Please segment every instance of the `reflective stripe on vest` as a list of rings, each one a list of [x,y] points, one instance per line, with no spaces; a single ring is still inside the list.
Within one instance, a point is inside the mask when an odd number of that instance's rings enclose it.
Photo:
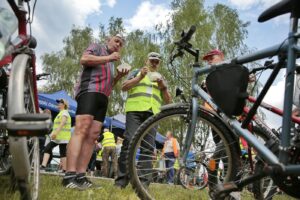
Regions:
[[[146,75],[140,82],[128,91],[128,97],[126,102],[125,111],[125,112],[136,111],[146,111],[151,110],[155,114],[159,112],[163,101],[162,98],[162,94],[158,87],[158,84],[155,82],[151,82],[148,76]],[[140,75],[140,71],[137,75],[138,76]]]
[[[70,140],[71,136],[71,118],[68,112],[65,111],[67,110],[63,110],[59,112],[54,121],[53,130],[54,131],[58,128],[61,123],[63,115],[61,114],[65,112],[68,113],[66,124],[63,126],[61,130],[58,134],[55,140]]]
[[[105,132],[104,134],[103,132],[104,138],[102,141],[102,146],[105,147],[114,147],[116,146],[114,134],[110,132]]]

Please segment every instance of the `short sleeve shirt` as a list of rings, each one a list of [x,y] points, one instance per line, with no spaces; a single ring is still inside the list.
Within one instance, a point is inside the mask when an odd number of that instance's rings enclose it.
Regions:
[[[89,92],[96,92],[101,93],[107,96],[111,94],[113,82],[114,72],[114,63],[112,62],[108,62],[103,64],[99,64],[96,66],[82,66],[83,69],[78,82],[75,89],[75,97],[77,98],[82,94]],[[89,45],[89,47],[85,50],[84,54],[92,55],[97,56],[105,56],[109,55],[106,45],[102,45],[97,43],[93,43]]]

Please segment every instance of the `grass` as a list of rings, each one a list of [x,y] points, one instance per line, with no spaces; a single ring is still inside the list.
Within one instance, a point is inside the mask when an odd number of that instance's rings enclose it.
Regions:
[[[113,186],[113,180],[94,179],[93,181],[101,185],[104,188],[98,189],[91,189],[83,191],[79,191],[70,189],[66,189],[61,186],[61,177],[48,175],[41,175],[40,195],[40,199],[43,200],[92,200],[96,199],[107,200],[137,200],[139,199],[130,185],[126,189],[122,190]],[[173,200],[184,200],[197,199],[204,200],[209,199],[208,195],[206,190],[198,191],[196,192],[184,189],[179,186],[171,186],[165,185],[158,184],[151,186],[155,193],[156,199],[166,200],[164,199]],[[8,177],[0,176],[0,199],[7,200],[19,200],[19,196],[18,192],[13,193],[9,191],[9,181]],[[242,200],[248,200],[253,199],[250,193],[246,192],[242,192]],[[273,199],[277,200],[290,200],[294,199],[284,195],[279,195]]]

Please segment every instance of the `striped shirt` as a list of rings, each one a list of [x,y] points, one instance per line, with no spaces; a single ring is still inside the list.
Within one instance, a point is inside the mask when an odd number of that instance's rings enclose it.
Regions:
[[[104,64],[99,64],[96,66],[83,66],[83,70],[80,76],[80,78],[77,85],[76,84],[75,93],[75,97],[77,98],[82,94],[89,92],[95,92],[102,93],[108,97],[110,94],[112,90],[112,86],[114,77],[114,63],[112,62],[108,62]],[[105,56],[109,55],[109,53],[106,46],[97,43],[93,43],[89,45],[89,47],[85,50],[84,54],[92,55],[97,56]]]

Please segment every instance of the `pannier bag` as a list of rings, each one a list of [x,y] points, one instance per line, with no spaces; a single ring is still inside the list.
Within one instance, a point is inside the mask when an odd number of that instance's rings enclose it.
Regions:
[[[248,82],[249,72],[247,68],[241,65],[233,64],[223,64],[225,65],[213,71],[207,76],[206,80],[206,84],[208,92],[211,96],[220,109],[227,115],[232,116],[236,116],[240,115],[243,111],[243,107],[245,106],[246,100],[248,96],[247,90]]]

